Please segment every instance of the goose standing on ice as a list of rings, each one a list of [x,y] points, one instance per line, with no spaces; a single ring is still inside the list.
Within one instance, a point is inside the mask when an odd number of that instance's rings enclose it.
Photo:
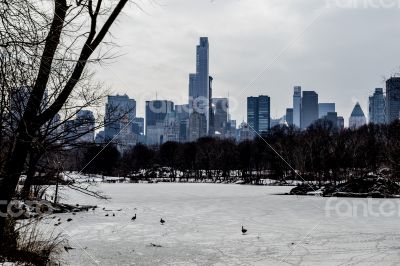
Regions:
[[[161,218],[160,223],[163,225],[165,222],[166,221]]]
[[[243,235],[246,234],[247,230],[248,229],[245,229],[242,225],[242,229],[241,230]]]
[[[132,218],[131,220],[134,221],[136,220],[136,213]]]

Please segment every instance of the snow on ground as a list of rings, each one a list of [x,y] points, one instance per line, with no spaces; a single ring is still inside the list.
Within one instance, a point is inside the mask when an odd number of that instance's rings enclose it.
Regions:
[[[219,184],[100,184],[99,188],[112,197],[110,201],[101,201],[78,194],[74,191],[64,191],[69,197],[69,203],[98,204],[99,208],[95,211],[78,213],[74,216],[70,214],[56,215],[62,218],[62,225],[54,227],[54,220],[43,219],[44,226],[63,233],[68,237],[70,246],[76,249],[64,254],[63,260],[68,265],[400,265],[400,244],[399,217],[343,217],[331,212],[328,218],[325,209],[327,198],[278,195],[289,191],[291,187],[248,186]],[[363,203],[368,199],[345,199],[352,202]],[[242,225],[249,230],[246,235],[242,235],[241,230]],[[167,221],[164,226],[160,224],[160,217]],[[132,223],[131,218],[136,212],[137,220]],[[73,218],[72,222],[65,222],[69,218]],[[161,245],[157,247],[150,244]]]

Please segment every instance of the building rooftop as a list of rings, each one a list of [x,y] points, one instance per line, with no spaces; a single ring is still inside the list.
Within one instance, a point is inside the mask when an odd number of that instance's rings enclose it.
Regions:
[[[365,117],[364,112],[363,112],[361,107],[359,103],[357,102],[351,114],[351,117]]]

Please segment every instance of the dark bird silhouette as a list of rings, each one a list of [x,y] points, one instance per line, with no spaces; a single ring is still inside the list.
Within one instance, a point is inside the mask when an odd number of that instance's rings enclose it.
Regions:
[[[68,246],[64,246],[65,251],[68,252],[70,251],[68,250],[73,250],[74,248]]]
[[[103,210],[105,210],[105,207],[103,207]]]
[[[110,215],[108,214],[104,215],[107,217]]]
[[[131,220],[134,221],[136,220],[136,213],[132,218]]]
[[[245,229],[242,225],[242,230],[241,228],[242,234],[246,234],[247,230],[248,229]]]
[[[73,220],[70,218],[66,220],[68,221],[66,222],[71,222]]]
[[[72,215],[76,215],[75,211],[73,214],[72,212]]]
[[[115,213],[113,213],[113,217],[115,217]]]
[[[163,225],[165,222],[166,221],[161,218],[160,221],[161,224]]]

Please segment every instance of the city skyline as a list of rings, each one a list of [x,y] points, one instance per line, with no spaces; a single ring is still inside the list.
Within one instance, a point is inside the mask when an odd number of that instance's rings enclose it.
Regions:
[[[183,105],[179,102],[173,104],[179,106],[183,106],[188,104],[188,110],[190,114],[195,109],[201,113],[205,113],[206,117],[204,122],[207,127],[211,125],[209,114],[206,110],[210,105],[213,98],[213,91],[211,86],[213,79],[209,71],[209,46],[208,37],[204,36],[199,38],[199,43],[196,47],[196,73],[189,73],[188,77],[188,101],[183,103]],[[303,91],[301,86],[297,85],[293,87],[293,100],[291,108],[293,113],[290,121],[297,126],[303,129],[307,128],[317,118],[322,118],[330,112],[336,112],[336,103],[332,102],[328,103],[321,103],[318,98],[318,94],[314,91]],[[307,99],[309,93],[313,93],[317,96],[313,101],[315,106],[313,108],[312,117],[308,118],[309,121],[304,122],[300,121],[308,115],[304,116],[301,113],[307,110],[302,108],[302,101]],[[277,121],[285,119],[288,109],[286,108],[283,115],[279,117],[275,117],[272,115],[270,110],[272,103],[268,99],[268,107],[269,119]],[[247,114],[243,116],[242,122],[246,122],[249,123],[249,110],[247,105]],[[171,101],[171,99],[163,99],[158,100],[158,95],[156,91],[156,99],[146,101],[146,103],[150,101]],[[208,129],[198,136],[214,135]],[[367,107],[370,108],[371,102],[371,95],[369,95],[367,103]],[[399,79],[395,77],[392,77],[386,81],[386,86],[387,88],[390,80]],[[249,104],[249,98],[253,98],[255,96],[247,96],[247,104]],[[370,120],[371,111],[366,117]],[[228,93],[227,102],[231,99]],[[356,105],[362,105],[357,100]],[[190,130],[190,122],[189,120],[188,125]],[[304,98],[303,98],[304,94],[308,95]],[[346,126],[351,125],[348,122]],[[118,93],[116,97],[120,97]],[[208,102],[204,102],[206,98]],[[143,117],[147,117],[146,113]],[[349,119],[352,117],[349,114]],[[123,94],[127,97],[127,94]],[[194,137],[196,140],[198,137]]]
[[[127,55],[118,59],[118,64],[111,64],[98,71],[98,76],[117,93],[125,93],[141,102],[138,107],[138,116],[144,116],[144,102],[155,98],[156,92],[159,98],[169,99],[174,95],[174,102],[183,104],[187,98],[187,73],[194,72],[193,55],[199,36],[208,36],[211,44],[210,61],[210,71],[214,78],[215,97],[226,97],[230,94],[232,115],[240,122],[245,116],[245,109],[243,105],[248,95],[268,95],[273,99],[271,103],[271,114],[273,118],[281,117],[292,97],[290,90],[296,85],[301,85],[304,90],[314,90],[319,92],[321,102],[337,102],[337,113],[343,115],[347,121],[356,102],[360,102],[363,109],[367,111],[368,97],[375,88],[384,86],[383,76],[388,77],[395,73],[399,65],[395,55],[400,39],[395,26],[395,11],[386,9],[325,9],[325,1],[308,1],[306,5],[302,3],[289,3],[285,0],[278,3],[264,3],[260,1],[189,1],[185,2],[172,0],[159,5],[142,5],[147,14],[130,5],[126,12],[132,16],[115,28],[116,32],[123,31],[124,35],[120,37],[121,53]],[[274,58],[294,40],[296,41],[275,62]],[[269,69],[251,85],[246,86],[270,64]],[[221,11],[228,22],[224,27],[219,27]],[[181,28],[177,27],[186,17],[190,23]],[[365,43],[365,38],[372,34],[376,37]],[[382,42],[390,31],[390,42]],[[160,25],[164,25],[152,34],[147,34]],[[317,21],[311,22],[322,12]],[[132,43],[132,38],[141,40]],[[361,25],[358,20],[369,25]],[[242,19],[247,21],[241,24]],[[306,27],[307,31],[301,34]],[[364,60],[361,65],[360,58]],[[346,23],[353,19],[352,23]]]

